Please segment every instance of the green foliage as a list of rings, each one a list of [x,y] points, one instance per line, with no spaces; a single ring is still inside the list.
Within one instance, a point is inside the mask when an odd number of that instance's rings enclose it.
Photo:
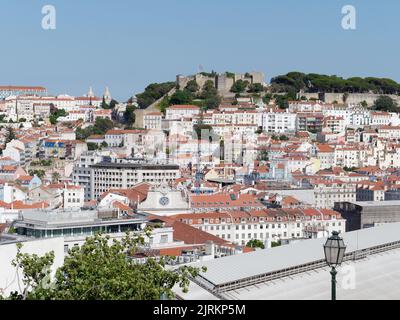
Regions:
[[[190,80],[187,84],[185,88],[185,89],[193,94],[199,91],[200,87],[197,83],[196,80]]]
[[[276,241],[278,242],[272,242],[271,245],[272,248],[281,246],[281,241]]]
[[[96,118],[95,125],[94,124],[93,134],[98,135],[103,135],[109,130],[115,127],[113,121],[107,118]]]
[[[400,84],[390,79],[369,77],[365,78],[358,77],[354,77],[346,79],[333,75],[308,74],[297,72],[291,72],[285,75],[281,75],[276,77],[271,80],[272,89],[276,92],[287,92],[289,89],[297,91],[302,90],[313,93],[318,92],[330,92],[337,93],[341,92],[350,93],[366,93],[370,92],[378,94],[400,94]]]
[[[280,135],[279,140],[282,141],[287,141],[290,139],[285,135]]]
[[[248,86],[249,86],[249,82],[247,80],[243,81],[244,80],[238,80],[233,84],[231,88],[231,92],[236,93],[241,93],[245,92]]]
[[[170,106],[170,100],[168,96],[165,96],[162,100],[158,105],[159,110],[160,108],[160,112],[162,112],[165,116],[167,108]]]
[[[289,105],[288,101],[291,100],[291,96],[287,95],[277,95],[275,96],[274,96],[277,106],[282,109],[286,109],[290,106]]]
[[[343,170],[347,172],[352,172],[358,169],[357,167],[343,167]]]
[[[269,156],[268,151],[264,150],[263,150],[259,152],[258,156],[258,160],[261,161],[269,161]]]
[[[54,252],[48,253],[41,257],[35,254],[32,255],[21,252],[22,244],[18,242],[17,247],[17,253],[16,258],[12,261],[12,265],[18,269],[23,271],[22,283],[25,284],[21,294],[13,293],[11,295],[11,299],[20,300],[40,298],[46,290],[45,288],[50,284],[50,280],[51,266],[54,261]]]
[[[32,166],[42,166],[47,167],[52,165],[53,161],[50,159],[47,160],[45,159],[38,161],[33,161],[29,164]]]
[[[214,109],[218,107],[219,106],[221,102],[221,98],[217,95],[213,96],[212,96],[206,99],[205,100],[205,106],[206,110],[210,109]]]
[[[99,149],[99,147],[97,143],[91,142],[87,142],[87,146],[89,151],[94,151]]]
[[[109,130],[114,128],[114,122],[111,120],[107,118],[96,118],[95,124],[92,126],[86,127],[85,129],[79,128],[76,129],[76,133],[77,139],[82,141],[86,140],[89,136],[94,135],[103,135]]]
[[[261,83],[256,83],[254,84],[250,84],[249,86],[249,90],[247,90],[251,93],[258,93],[263,92],[264,88]]]
[[[228,78],[235,79],[235,73],[230,72],[226,72],[226,75]]]
[[[210,80],[207,80],[203,86],[202,91],[199,97],[199,98],[204,100],[204,108],[205,110],[209,109],[213,109],[217,108],[220,104],[221,102],[221,98],[219,95],[217,90],[214,85],[214,82]]]
[[[43,179],[44,176],[45,178],[46,172],[44,170],[40,169],[37,169],[33,170],[29,170],[29,172],[28,172],[30,176],[32,176],[36,175],[38,178]]]
[[[68,115],[68,113],[63,109],[55,109],[55,111],[51,113],[50,117],[49,118],[51,124],[54,125],[56,124],[59,117],[64,117]]]
[[[134,105],[128,105],[123,115],[125,124],[132,125],[135,121],[136,120],[135,111],[136,109]]]
[[[14,129],[10,126],[11,127],[7,127],[5,137],[5,144],[9,143],[10,142],[15,139],[16,139],[16,137]]]
[[[101,104],[101,108],[104,109],[110,109],[110,107],[106,102],[104,96]]]
[[[265,96],[263,98],[263,102],[268,105],[270,102],[272,98],[272,94],[268,93],[269,94],[265,94]]]
[[[115,107],[118,103],[119,102],[113,99],[110,101],[109,107],[110,109],[114,109]]]
[[[246,245],[248,247],[254,248],[258,248],[265,249],[265,247],[264,243],[260,240],[256,239],[253,239],[249,241]]]
[[[58,183],[61,177],[59,173],[57,172],[53,172],[52,175],[52,183]]]
[[[14,234],[18,231],[14,228],[16,227],[10,227],[8,231],[8,234]]]
[[[118,103],[119,102],[113,99],[111,100],[109,104],[107,104],[104,97],[103,98],[101,105],[101,108],[104,109],[114,109],[115,107]]]
[[[181,105],[190,104],[192,101],[194,97],[191,92],[185,89],[186,90],[178,90],[171,96],[169,101],[170,105]]]
[[[203,76],[209,77],[213,78],[211,77],[216,77],[217,75],[217,73],[213,70],[212,69],[211,73],[207,72],[201,72],[200,74],[204,75]]]
[[[159,262],[149,258],[145,264],[139,264],[130,258],[137,250],[138,246],[144,243],[143,237],[128,235],[120,241],[99,234],[89,238],[88,237],[82,247],[73,247],[65,258],[64,263],[56,272],[55,278],[51,281],[49,280],[50,268],[54,260],[54,253],[49,253],[42,257],[35,255],[21,254],[19,250],[14,265],[23,271],[25,287],[21,295],[15,293],[11,295],[10,299],[47,300],[159,300],[163,295],[171,299],[175,296],[171,289],[177,284],[184,292],[188,292],[189,278],[207,270],[186,266],[173,270],[166,270],[165,264],[169,258],[164,258]]]
[[[165,95],[175,87],[175,82],[166,82],[164,83],[155,83],[151,84],[147,87],[143,93],[137,95],[137,100],[139,107],[143,109],[146,108]]]
[[[396,112],[398,112],[399,111],[397,102],[390,97],[388,96],[380,96],[375,102],[373,106],[372,105],[372,109],[379,111]]]
[[[103,141],[100,146],[102,147],[100,148],[107,148],[108,147],[108,143],[105,141]]]

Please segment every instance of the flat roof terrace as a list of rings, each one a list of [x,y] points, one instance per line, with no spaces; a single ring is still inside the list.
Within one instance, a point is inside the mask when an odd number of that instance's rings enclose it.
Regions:
[[[165,164],[149,164],[127,163],[107,163],[103,162],[103,163],[94,164],[89,167],[93,168],[97,168],[102,169],[100,168],[120,169],[133,169],[154,170],[179,170],[179,165]]]
[[[396,249],[369,256],[362,260],[352,261],[347,261],[338,268],[337,283],[337,296],[338,300],[396,300],[400,299],[400,249]],[[239,300],[330,300],[331,289],[330,284],[331,278],[328,266],[311,271],[271,281],[245,287],[240,289],[224,292],[223,295],[226,299]]]
[[[201,266],[207,267],[207,272],[196,278],[196,281],[212,292],[221,293],[236,290],[257,284],[293,276],[294,275],[312,271],[326,266],[323,249],[323,245],[327,239],[319,239],[306,240],[301,242],[265,250],[260,250],[255,252],[226,257],[199,264]],[[347,248],[345,258],[346,261],[355,261],[376,254],[399,248],[400,248],[400,223],[392,223],[377,227],[350,232],[343,234],[343,238]]]

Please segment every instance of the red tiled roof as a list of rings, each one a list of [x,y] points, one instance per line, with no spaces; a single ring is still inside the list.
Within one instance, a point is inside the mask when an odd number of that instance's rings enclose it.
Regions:
[[[169,109],[175,110],[188,109],[198,110],[201,109],[197,106],[193,105],[173,105],[168,108]]]

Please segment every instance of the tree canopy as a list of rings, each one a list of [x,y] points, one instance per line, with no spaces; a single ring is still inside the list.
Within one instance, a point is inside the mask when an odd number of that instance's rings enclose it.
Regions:
[[[205,272],[207,270],[184,266],[175,270],[166,270],[165,265],[168,258],[161,258],[160,263],[150,257],[145,263],[138,263],[132,258],[144,241],[143,237],[128,234],[121,241],[115,240],[110,241],[110,237],[98,234],[92,237],[87,238],[85,243],[80,247],[75,247],[69,250],[62,266],[57,270],[53,279],[50,276],[50,271],[54,261],[54,252],[48,253],[41,257],[29,254],[21,253],[21,243],[18,247],[18,253],[12,264],[23,272],[23,281],[24,287],[21,293],[13,292],[9,299],[23,300],[158,300],[162,297],[173,298],[172,288],[177,284],[187,293],[189,282],[189,278],[197,276],[201,271]]]
[[[89,126],[84,129],[80,128],[76,128],[76,135],[78,140],[82,140],[82,141],[86,140],[89,136],[94,135],[103,135],[109,130],[113,128],[114,128],[114,122],[111,120],[107,118],[96,118],[95,124],[93,126]]]
[[[261,240],[255,239],[251,240],[246,244],[247,247],[256,248],[265,249],[265,245],[264,244]]]
[[[290,89],[296,91],[305,90],[303,91],[312,93],[319,92],[326,92],[337,93],[341,92],[354,93],[370,93],[368,92],[379,94],[400,94],[400,84],[391,79],[370,77],[363,78],[359,77],[353,77],[346,79],[333,75],[324,75],[312,73],[308,74],[297,72],[291,72],[285,75],[279,75],[271,80],[272,89],[276,92],[286,92]]]
[[[372,109],[379,111],[396,112],[398,112],[399,111],[397,102],[390,97],[388,96],[380,96],[375,102],[373,106],[372,105]]]
[[[54,109],[56,110],[52,113],[51,114],[49,118],[51,124],[54,125],[57,123],[59,117],[64,117],[68,115],[68,113],[63,109]]]
[[[194,98],[192,93],[188,90],[184,89],[185,90],[178,90],[171,96],[169,101],[170,105],[179,105],[190,104]]]
[[[176,84],[175,82],[167,82],[163,83],[154,83],[147,86],[144,92],[137,95],[136,96],[139,107],[143,109],[146,108],[155,102],[166,94],[174,88]]]
[[[7,144],[13,140],[17,138],[16,137],[14,129],[10,126],[6,128],[5,140],[5,144]]]
[[[194,94],[195,93],[199,91],[200,87],[197,83],[196,80],[190,80],[187,84],[185,88],[185,89]]]
[[[135,123],[136,118],[135,111],[136,109],[134,105],[128,105],[123,115],[124,120],[125,124],[132,125]]]
[[[247,80],[243,81],[244,80],[238,80],[233,84],[231,88],[231,92],[236,93],[241,93],[245,92],[248,86],[249,86],[249,82]]]

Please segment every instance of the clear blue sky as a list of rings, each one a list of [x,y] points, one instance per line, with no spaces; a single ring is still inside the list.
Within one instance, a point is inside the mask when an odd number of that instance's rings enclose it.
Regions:
[[[400,82],[400,20],[400,1],[396,0],[328,0],[200,0],[45,0],[2,0],[0,14],[0,56],[2,60],[0,71],[0,85],[45,85],[52,94],[68,93],[75,95],[84,94],[91,84],[97,94],[102,94],[105,86],[109,86],[112,94],[121,101],[140,91],[149,83],[173,80],[177,74],[191,74],[196,72],[200,64],[207,70],[242,72],[257,70],[264,70],[268,82],[271,77],[291,71],[313,72],[345,76],[367,76],[390,77]],[[57,10],[57,30],[44,32],[41,27],[41,7],[47,4],[53,4]],[[347,4],[353,4],[357,10],[357,31],[346,31],[341,28],[341,7]]]

